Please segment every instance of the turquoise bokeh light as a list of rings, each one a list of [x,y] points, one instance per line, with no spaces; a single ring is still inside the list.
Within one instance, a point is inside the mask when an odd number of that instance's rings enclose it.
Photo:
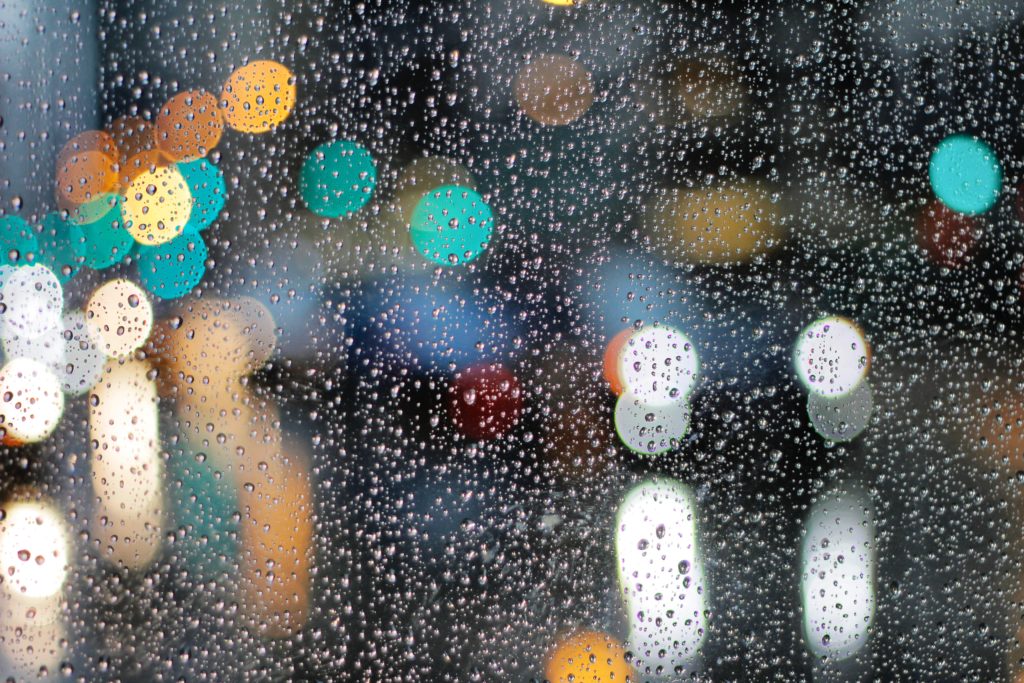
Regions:
[[[337,140],[317,146],[310,154],[301,169],[299,187],[301,197],[311,211],[322,216],[336,218],[357,211],[368,202],[376,186],[376,169],[372,157],[368,151],[356,142],[345,140]]]
[[[970,215],[977,215],[990,209],[995,203],[1001,190],[1002,180],[1002,169],[994,151],[982,140],[962,133],[946,137],[937,147],[930,158],[929,177],[934,194],[951,210]]]
[[[39,246],[37,237],[31,226],[19,216],[5,216],[0,219],[0,245],[3,255],[0,262],[9,265],[31,265],[37,257]]]
[[[144,287],[153,294],[164,299],[175,299],[190,293],[199,283],[205,274],[208,251],[204,241],[198,233],[186,233],[166,243],[155,246],[143,246],[139,248],[138,263],[139,278]]]
[[[45,216],[42,222],[42,231],[39,236],[39,262],[49,267],[62,283],[69,281],[85,262],[85,243],[84,232],[80,226],[56,213],[50,213]]]
[[[83,213],[90,216],[100,214],[97,219],[83,223],[81,227],[85,239],[84,264],[91,268],[99,270],[107,268],[121,262],[130,252],[135,242],[128,230],[125,228],[121,218],[120,199],[119,195],[105,195],[90,202],[89,211]]]
[[[493,215],[491,209],[477,192],[465,187],[446,185],[434,189],[424,195],[413,210],[410,222],[410,237],[417,251],[433,262],[444,265],[456,265],[469,262],[477,258],[487,247],[493,225]]]
[[[191,162],[178,163],[178,168],[185,179],[194,201],[193,207],[188,221],[183,229],[183,233],[197,233],[209,227],[216,219],[225,205],[226,187],[223,173],[208,159],[199,159]]]

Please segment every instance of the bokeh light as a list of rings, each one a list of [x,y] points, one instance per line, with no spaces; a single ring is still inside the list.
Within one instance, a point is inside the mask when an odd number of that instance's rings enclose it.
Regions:
[[[847,659],[866,645],[875,610],[875,550],[873,515],[865,498],[857,492],[830,493],[812,508],[806,522],[806,533],[802,548],[801,590],[806,644],[814,654],[837,660]]]
[[[184,228],[184,233],[196,233],[207,229],[217,218],[224,207],[226,199],[226,185],[222,171],[208,159],[200,159],[195,161],[178,163],[178,169],[184,178],[193,200],[190,217]]]
[[[360,209],[368,202],[376,186],[376,168],[372,157],[368,151],[358,143],[348,140],[336,140],[319,145],[306,158],[300,173],[299,184],[300,193],[309,210],[319,215],[334,218],[347,215]]]
[[[93,292],[86,306],[85,313],[90,335],[97,343],[100,349],[109,356],[117,358],[126,356],[143,345],[148,337],[153,326],[153,311],[152,306],[146,294],[137,284],[125,279],[115,279],[104,283]]]
[[[951,210],[939,200],[934,200],[922,208],[918,216],[916,224],[917,243],[924,249],[927,256],[934,263],[951,268],[957,268],[968,261],[979,236],[979,222],[973,217]]]
[[[486,440],[500,437],[517,423],[523,404],[522,390],[514,374],[504,366],[494,363],[475,365],[459,372],[451,388],[450,413],[452,421],[460,433],[472,439]]]
[[[871,357],[870,347],[859,327],[850,320],[835,316],[829,316],[815,321],[801,332],[796,343],[794,361],[798,377],[808,391],[826,396],[836,396],[845,394],[855,388],[867,374]]]
[[[845,442],[853,440],[867,428],[874,412],[874,397],[870,382],[864,380],[848,393],[834,396],[810,392],[807,399],[807,412],[813,427],[823,438],[836,442]]]
[[[151,246],[167,242],[181,235],[190,218],[193,200],[185,180],[178,168],[172,165],[145,171],[133,179],[123,195],[121,208],[125,227],[138,244]]]
[[[226,81],[221,96],[221,104],[225,121],[232,129],[248,133],[264,133],[283,123],[290,115],[296,103],[296,89],[295,78],[290,70],[278,62],[267,60],[258,60],[236,69]]]
[[[514,93],[518,105],[530,118],[544,125],[557,126],[570,124],[580,118],[592,106],[594,99],[594,90],[590,73],[580,64],[569,56],[543,53],[521,67],[514,79]]]
[[[0,368],[0,423],[4,431],[4,443],[8,445],[40,442],[51,434],[59,422],[64,410],[64,397],[59,380],[52,370],[41,362],[28,358],[15,358]]]
[[[545,679],[553,683],[614,683],[635,680],[633,669],[626,660],[626,651],[618,641],[606,633],[590,630],[581,630],[560,639],[548,654],[545,669]]]
[[[216,96],[202,90],[194,90],[180,93],[171,98],[160,110],[156,118],[155,125],[156,140],[160,149],[171,159],[179,161],[189,161],[207,156],[220,141],[224,125]]]
[[[279,431],[270,426],[263,435],[262,446],[247,449],[247,462],[243,471],[250,485],[238,488],[240,509],[245,511],[240,532],[242,563],[242,602],[253,629],[267,637],[289,637],[302,628],[310,613],[311,567],[314,547],[313,520],[315,503],[312,491],[308,457],[294,449],[285,450]]]
[[[1,336],[18,335],[33,339],[58,326],[63,310],[63,289],[56,275],[44,265],[17,267],[5,265],[0,267],[0,329]]]
[[[166,375],[170,379],[190,384],[197,381],[205,385],[222,386],[258,369],[270,358],[276,346],[277,328],[272,314],[263,304],[251,298],[221,299],[211,297],[197,300],[188,300],[177,308],[170,322],[164,320],[153,335],[152,353],[172,370]]]
[[[657,455],[675,449],[689,428],[689,408],[685,399],[662,405],[651,405],[628,393],[622,393],[616,403],[614,415],[615,428],[621,441],[634,452],[646,455]]]
[[[129,160],[146,152],[157,151],[155,127],[153,123],[141,117],[135,116],[124,116],[114,120],[107,130],[115,145],[115,160],[121,168],[126,167]]]
[[[747,103],[747,89],[742,80],[739,68],[733,61],[723,57],[716,57],[700,60],[685,60],[679,63],[673,74],[671,85],[671,90],[689,116],[701,119],[726,119],[740,114]]]
[[[782,235],[779,225],[778,212],[767,189],[749,182],[703,189],[671,189],[651,202],[648,211],[648,222],[655,242],[669,260],[688,260],[700,263],[723,265],[745,262],[757,255],[766,253],[778,244]]]
[[[23,335],[15,334],[3,335],[2,340],[3,351],[7,360],[22,358],[28,358],[39,362],[51,370],[58,378],[64,373],[65,359],[65,344],[60,328],[54,328],[35,338],[30,338]]]
[[[92,389],[100,380],[107,358],[90,331],[84,312],[76,310],[65,313],[60,334],[64,347],[61,372],[56,373],[62,382],[62,390],[69,395],[80,395]]]
[[[0,567],[3,573],[2,587],[5,594],[16,599],[25,598],[44,598],[56,595],[62,591],[69,573],[69,561],[70,539],[67,526],[60,512],[50,501],[34,496],[20,496],[6,502],[2,507],[3,514],[0,518]]]
[[[120,195],[106,194],[84,205],[72,215],[73,220],[81,225],[84,241],[84,265],[97,270],[101,270],[115,265],[127,257],[135,243],[132,233],[128,231],[123,222],[121,207],[122,203]]]
[[[603,356],[602,373],[604,378],[608,383],[610,390],[616,395],[620,395],[623,391],[623,385],[619,370],[619,362],[627,341],[634,332],[634,328],[626,328],[617,333],[608,343]]]
[[[635,656],[633,664],[644,672],[694,670],[699,663],[700,650],[707,633],[706,597],[702,554],[699,549],[696,501],[690,487],[670,479],[650,479],[636,485],[625,496],[617,511],[615,526],[615,543],[619,585],[624,601],[625,612],[630,624],[629,649]]]
[[[633,332],[622,347],[618,362],[618,372],[624,391],[648,406],[664,406],[686,400],[696,383],[699,367],[697,351],[686,335],[671,327],[661,325],[645,327]]]
[[[89,433],[91,448],[91,481],[96,507],[90,519],[90,529],[104,559],[133,570],[148,566],[162,546],[163,506],[163,461],[160,455],[159,417],[157,407],[157,393],[151,365],[144,360],[108,360],[101,380],[92,391],[89,402]]]
[[[952,210],[969,215],[980,214],[990,209],[997,200],[1002,188],[1002,168],[993,150],[983,141],[970,135],[954,134],[942,140],[931,155],[929,166],[929,179],[935,195]]]
[[[202,237],[197,233],[186,232],[180,236],[166,243],[150,247],[140,246],[137,264],[140,281],[149,292],[164,299],[173,299],[182,297],[192,291],[201,281],[206,271],[207,249]]]
[[[37,235],[30,225],[21,216],[10,215],[0,218],[0,247],[3,251],[1,263],[11,265],[31,265],[38,256],[39,246]]]
[[[58,156],[56,170],[57,199],[62,208],[69,208],[89,201],[114,189],[117,181],[116,147],[112,137],[103,131],[86,131],[76,136],[67,142]]]
[[[429,260],[442,265],[455,265],[467,263],[479,257],[487,248],[493,227],[493,215],[491,209],[477,192],[469,188],[447,185],[431,190],[420,199],[413,211],[410,224],[410,236],[416,250]]]
[[[61,282],[65,283],[73,277],[84,263],[86,250],[85,235],[81,226],[58,213],[50,213],[45,216],[42,222],[42,229],[38,237],[39,248],[38,253],[39,261],[53,271]]]

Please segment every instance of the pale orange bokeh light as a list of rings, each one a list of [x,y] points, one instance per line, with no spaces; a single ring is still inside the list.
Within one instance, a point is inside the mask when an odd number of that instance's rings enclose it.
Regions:
[[[140,569],[152,562],[162,546],[163,506],[163,462],[160,456],[158,401],[156,388],[148,361],[132,360],[108,361],[101,380],[93,389],[89,403],[89,430],[91,449],[91,479],[96,508],[90,519],[90,531],[104,558],[110,562],[132,569]]]
[[[552,54],[546,54],[538,57],[522,67],[515,77],[514,90],[517,103],[529,117],[544,125],[566,125],[580,118],[593,104],[594,97],[593,86],[590,74],[583,66],[568,56]]]
[[[115,159],[122,168],[130,158],[144,152],[149,152],[157,149],[154,124],[146,119],[136,116],[126,116],[115,119],[107,129],[116,147]]]
[[[56,191],[58,203],[62,208],[69,209],[89,201],[114,188],[117,180],[116,149],[113,139],[108,134],[101,131],[87,131],[76,136],[67,142],[58,156],[56,167]]]
[[[138,177],[144,173],[154,173],[160,168],[168,166],[171,161],[162,151],[155,149],[135,153],[118,166],[118,183],[121,188],[127,188]]]
[[[181,306],[171,320],[160,325],[148,350],[161,362],[162,393],[173,401],[182,435],[209,455],[215,467],[234,482],[241,512],[239,596],[248,627],[266,637],[288,637],[302,627],[309,613],[314,508],[308,456],[285,444],[276,403],[260,396],[241,378],[264,363],[274,348],[275,326],[269,312],[257,301],[245,298],[237,300],[203,299]]]
[[[144,344],[152,329],[153,317],[153,308],[146,293],[135,283],[125,279],[116,279],[104,283],[93,292],[86,306],[85,315],[90,334],[96,341],[100,349],[110,357],[125,357]]]

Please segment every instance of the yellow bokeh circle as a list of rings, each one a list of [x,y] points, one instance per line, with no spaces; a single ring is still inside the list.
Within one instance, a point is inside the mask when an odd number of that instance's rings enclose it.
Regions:
[[[126,189],[122,203],[122,210],[125,226],[138,243],[149,246],[165,243],[182,234],[191,214],[193,200],[186,181],[175,165],[151,168],[134,177]]]
[[[238,131],[250,133],[264,133],[283,123],[290,115],[296,103],[296,81],[291,71],[280,63],[268,60],[259,60],[236,69],[226,81],[221,96],[224,119],[228,126]]]

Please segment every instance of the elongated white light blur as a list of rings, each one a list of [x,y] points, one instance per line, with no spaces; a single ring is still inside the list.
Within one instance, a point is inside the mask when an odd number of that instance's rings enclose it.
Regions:
[[[829,495],[813,506],[807,519],[802,552],[802,572],[801,581],[805,637],[809,648],[815,655],[837,660],[847,659],[857,653],[867,642],[875,608],[875,549],[873,516],[866,498],[860,491],[848,491]]]
[[[672,677],[679,670],[693,670],[699,662],[699,650],[706,636],[705,583],[697,537],[696,502],[689,487],[671,479],[652,479],[639,484],[626,495],[618,510],[616,526],[616,548],[620,586],[630,624],[629,648],[634,654],[634,665],[640,671],[649,671]]]

